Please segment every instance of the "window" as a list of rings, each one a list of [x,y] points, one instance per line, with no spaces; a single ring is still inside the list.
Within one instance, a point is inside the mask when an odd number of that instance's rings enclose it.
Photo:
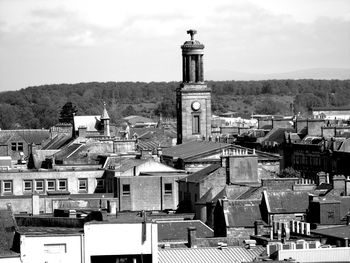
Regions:
[[[193,134],[199,134],[200,132],[200,116],[198,115],[193,115],[192,131]]]
[[[122,192],[124,196],[129,196],[130,194],[130,184],[123,184],[122,187]]]
[[[23,151],[23,142],[18,142],[17,147],[17,151]]]
[[[12,180],[6,180],[4,181],[3,182],[3,193],[12,193],[13,189],[13,185]]]
[[[23,151],[24,147],[22,146],[24,145],[23,142],[12,142],[11,145],[11,150],[14,151]]]
[[[47,191],[55,191],[56,189],[56,181],[54,180],[47,180]]]
[[[104,189],[104,179],[99,178],[95,180],[97,180],[96,190],[97,189],[101,189],[99,190]]]
[[[17,143],[16,142],[12,142],[11,145],[11,150],[13,151],[17,151]]]
[[[172,194],[172,183],[165,183],[164,186],[164,193],[170,195]]]
[[[67,180],[65,179],[59,179],[58,182],[59,182],[58,186],[58,190],[63,191],[67,190]]]
[[[33,185],[31,180],[24,180],[24,191],[27,192],[32,192],[33,188],[32,185],[33,187]]]
[[[47,254],[61,254],[66,253],[67,249],[66,248],[66,244],[44,244],[44,252]]]
[[[35,191],[39,192],[43,192],[44,190],[44,180],[36,180],[35,183]]]
[[[78,184],[79,182],[79,189],[77,189],[81,192],[85,191],[85,193],[88,189],[88,186],[87,179],[77,179],[79,180]]]

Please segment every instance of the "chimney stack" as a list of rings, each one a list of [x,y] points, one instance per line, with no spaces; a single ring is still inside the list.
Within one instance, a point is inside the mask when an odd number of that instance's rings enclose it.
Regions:
[[[196,232],[196,228],[194,227],[188,227],[188,244],[189,248],[195,248],[197,247]]]

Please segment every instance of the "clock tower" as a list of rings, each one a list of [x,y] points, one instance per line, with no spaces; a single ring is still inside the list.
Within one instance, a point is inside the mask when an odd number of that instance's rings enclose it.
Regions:
[[[194,35],[197,33],[196,30],[188,30],[187,33],[191,35],[191,40],[187,41],[181,46],[182,52],[182,58],[183,80],[176,92],[177,124],[177,144],[180,144],[186,141],[205,138],[206,140],[211,134],[211,89],[204,83],[203,64],[204,45],[194,39]]]

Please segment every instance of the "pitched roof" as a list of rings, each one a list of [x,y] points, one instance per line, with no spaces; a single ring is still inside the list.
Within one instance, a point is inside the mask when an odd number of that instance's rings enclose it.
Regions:
[[[97,115],[92,115],[94,116],[74,116],[74,123],[75,131],[78,131],[78,128],[81,127],[86,127],[87,129],[87,131],[99,131],[99,126],[101,122],[101,116]]]
[[[210,237],[214,237],[214,231],[206,225],[200,220],[186,220],[182,221],[157,221],[158,229],[158,242],[171,241],[186,241],[187,243],[188,237],[188,227],[196,227],[196,237],[203,238]]]
[[[48,139],[50,136],[50,132],[49,130],[39,129],[23,129],[21,130],[0,130],[0,141],[1,143],[5,143],[15,136],[16,137],[22,138],[25,142],[29,144],[33,143],[36,144],[40,144],[44,141]]]
[[[166,149],[163,150],[163,155],[167,156],[178,157],[182,159],[184,159],[200,155],[201,154],[205,154],[228,148],[232,145],[231,144],[214,142],[200,141],[191,141],[186,143],[185,143]]]
[[[100,118],[102,120],[110,119],[110,118],[106,109],[105,104],[104,107],[103,112]]]
[[[138,166],[145,163],[149,161],[149,159],[140,159],[130,158],[112,157],[108,157],[108,158],[104,166],[104,167],[108,168],[109,167],[113,167],[113,171],[114,170],[121,172],[124,172],[129,170],[136,166]]]
[[[135,115],[131,115],[131,116],[124,117],[123,119],[125,120],[132,125],[135,125],[137,123],[154,123],[156,122],[152,119],[140,116]]]
[[[169,148],[164,149],[162,155],[167,156],[174,158],[180,158],[187,161],[194,160],[197,158],[210,156],[211,155],[216,155],[213,157],[215,160],[219,160],[218,154],[221,154],[222,149],[236,149],[241,150],[239,149],[247,150],[249,154],[253,154],[253,149],[246,148],[241,146],[225,143],[202,141],[191,141],[186,143],[185,143]],[[256,150],[255,152],[258,156],[258,161],[272,161],[270,160],[279,161],[281,156],[275,154],[259,151]]]
[[[56,136],[42,147],[42,150],[50,150],[59,149],[68,143],[72,138],[72,136],[67,134],[59,134]]]
[[[203,180],[212,173],[214,172],[222,166],[219,164],[213,164],[192,174],[188,176],[184,179],[182,180],[186,180],[188,182],[192,182],[197,183]]]
[[[285,140],[285,132],[294,132],[294,129],[292,128],[273,128],[272,130],[267,133],[265,137],[263,137],[261,142],[263,143],[270,142],[275,142],[279,144],[283,143]]]
[[[159,263],[181,263],[186,262],[197,263],[201,262],[222,263],[232,263],[247,262],[251,261],[259,256],[265,250],[263,247],[257,246],[256,248],[248,249],[241,247],[228,247],[224,249],[220,249],[211,247],[195,248],[175,248],[159,249],[158,254],[159,259]]]
[[[350,226],[348,225],[344,225],[346,226],[327,227],[329,228],[318,229],[311,231],[314,234],[318,234],[326,236],[340,238],[342,239],[346,238],[350,239]]]
[[[270,213],[305,213],[308,207],[309,203],[309,196],[308,192],[300,191],[274,191],[270,190],[268,191],[264,191],[263,193],[265,201],[267,204],[268,209]]]
[[[261,220],[260,205],[260,200],[236,200],[234,201],[229,201],[227,209],[227,215],[225,216],[226,220],[226,226],[229,227],[253,227],[256,220]]]

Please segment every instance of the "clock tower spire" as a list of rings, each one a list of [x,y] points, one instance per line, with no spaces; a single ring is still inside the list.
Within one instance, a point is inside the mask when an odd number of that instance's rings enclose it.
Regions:
[[[207,139],[211,134],[211,89],[207,87],[204,81],[203,66],[204,45],[197,40],[194,39],[194,36],[198,31],[191,29],[186,32],[192,36],[190,40],[185,42],[181,47],[182,51],[182,72],[183,80],[176,92],[177,122],[177,143],[180,144],[185,141],[205,138]]]

